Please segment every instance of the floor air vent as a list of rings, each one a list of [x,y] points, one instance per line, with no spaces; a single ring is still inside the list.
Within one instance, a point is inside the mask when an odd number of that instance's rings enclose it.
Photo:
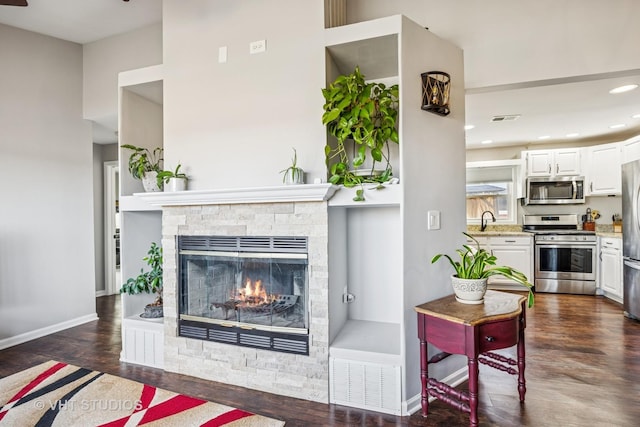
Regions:
[[[334,358],[330,358],[330,403],[361,408],[397,415],[401,415],[401,368],[397,366],[385,365]]]

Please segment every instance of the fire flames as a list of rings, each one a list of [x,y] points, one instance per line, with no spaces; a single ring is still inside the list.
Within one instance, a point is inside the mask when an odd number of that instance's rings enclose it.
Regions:
[[[266,290],[263,286],[261,280],[256,280],[254,283],[251,279],[247,279],[244,287],[236,292],[235,295],[232,295],[232,299],[242,302],[248,305],[254,305],[269,304],[275,300],[274,296],[267,294]]]

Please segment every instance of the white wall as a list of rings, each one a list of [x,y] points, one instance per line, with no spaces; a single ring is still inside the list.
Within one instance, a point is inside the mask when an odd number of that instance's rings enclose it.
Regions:
[[[324,162],[324,127],[321,122],[323,99],[320,89],[325,86],[324,72],[323,1],[274,0],[270,1],[248,0],[233,2],[218,0],[191,0],[187,1],[165,1],[163,9],[164,47],[164,145],[166,166],[181,163],[190,177],[189,189],[233,188],[251,186],[282,185],[282,175],[278,172],[290,165],[293,146],[297,149],[298,163],[306,172],[311,181],[316,177],[326,178]],[[249,42],[266,39],[267,52],[249,55]],[[218,49],[222,45],[228,47],[227,63],[218,63]]]
[[[118,72],[145,67],[162,63],[162,24],[155,24],[128,33],[107,38],[83,45],[83,116],[87,119],[93,120],[113,130],[117,130],[118,92]]]
[[[637,18],[640,14],[640,2],[633,0],[615,0],[607,2],[596,0],[569,1],[543,0],[523,2],[514,2],[510,0],[492,0],[492,6],[498,6],[501,13],[495,14],[496,7],[486,9],[483,2],[472,0],[460,0],[445,2],[438,0],[348,0],[347,5],[347,16],[350,23],[400,13],[427,27],[435,34],[465,49],[465,60],[466,87],[471,88],[609,72],[640,68],[640,28],[637,24]],[[521,46],[537,46],[534,51],[521,49]],[[481,26],[483,38],[474,37]],[[580,40],[581,49],[576,48],[575,40]]]
[[[0,94],[0,167],[5,177],[2,188],[2,207],[0,211],[0,349],[40,329],[95,318],[95,299],[93,237],[93,191],[91,125],[82,119],[82,46],[6,26],[0,24]]]

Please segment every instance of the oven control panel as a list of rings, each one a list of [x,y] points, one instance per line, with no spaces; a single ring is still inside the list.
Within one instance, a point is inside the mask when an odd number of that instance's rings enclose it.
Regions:
[[[595,234],[535,234],[535,242],[596,242],[597,238]]]

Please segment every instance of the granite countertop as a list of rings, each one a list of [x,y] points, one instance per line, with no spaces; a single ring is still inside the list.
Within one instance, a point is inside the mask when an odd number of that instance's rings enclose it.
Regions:
[[[531,236],[533,233],[522,231],[522,225],[515,224],[513,225],[493,225],[489,224],[485,231],[480,231],[480,225],[468,225],[467,229],[467,233],[475,237],[482,236],[490,237],[493,236]],[[622,233],[614,232],[611,224],[603,224],[602,226],[598,225],[596,227],[596,236],[601,237],[622,238]]]

